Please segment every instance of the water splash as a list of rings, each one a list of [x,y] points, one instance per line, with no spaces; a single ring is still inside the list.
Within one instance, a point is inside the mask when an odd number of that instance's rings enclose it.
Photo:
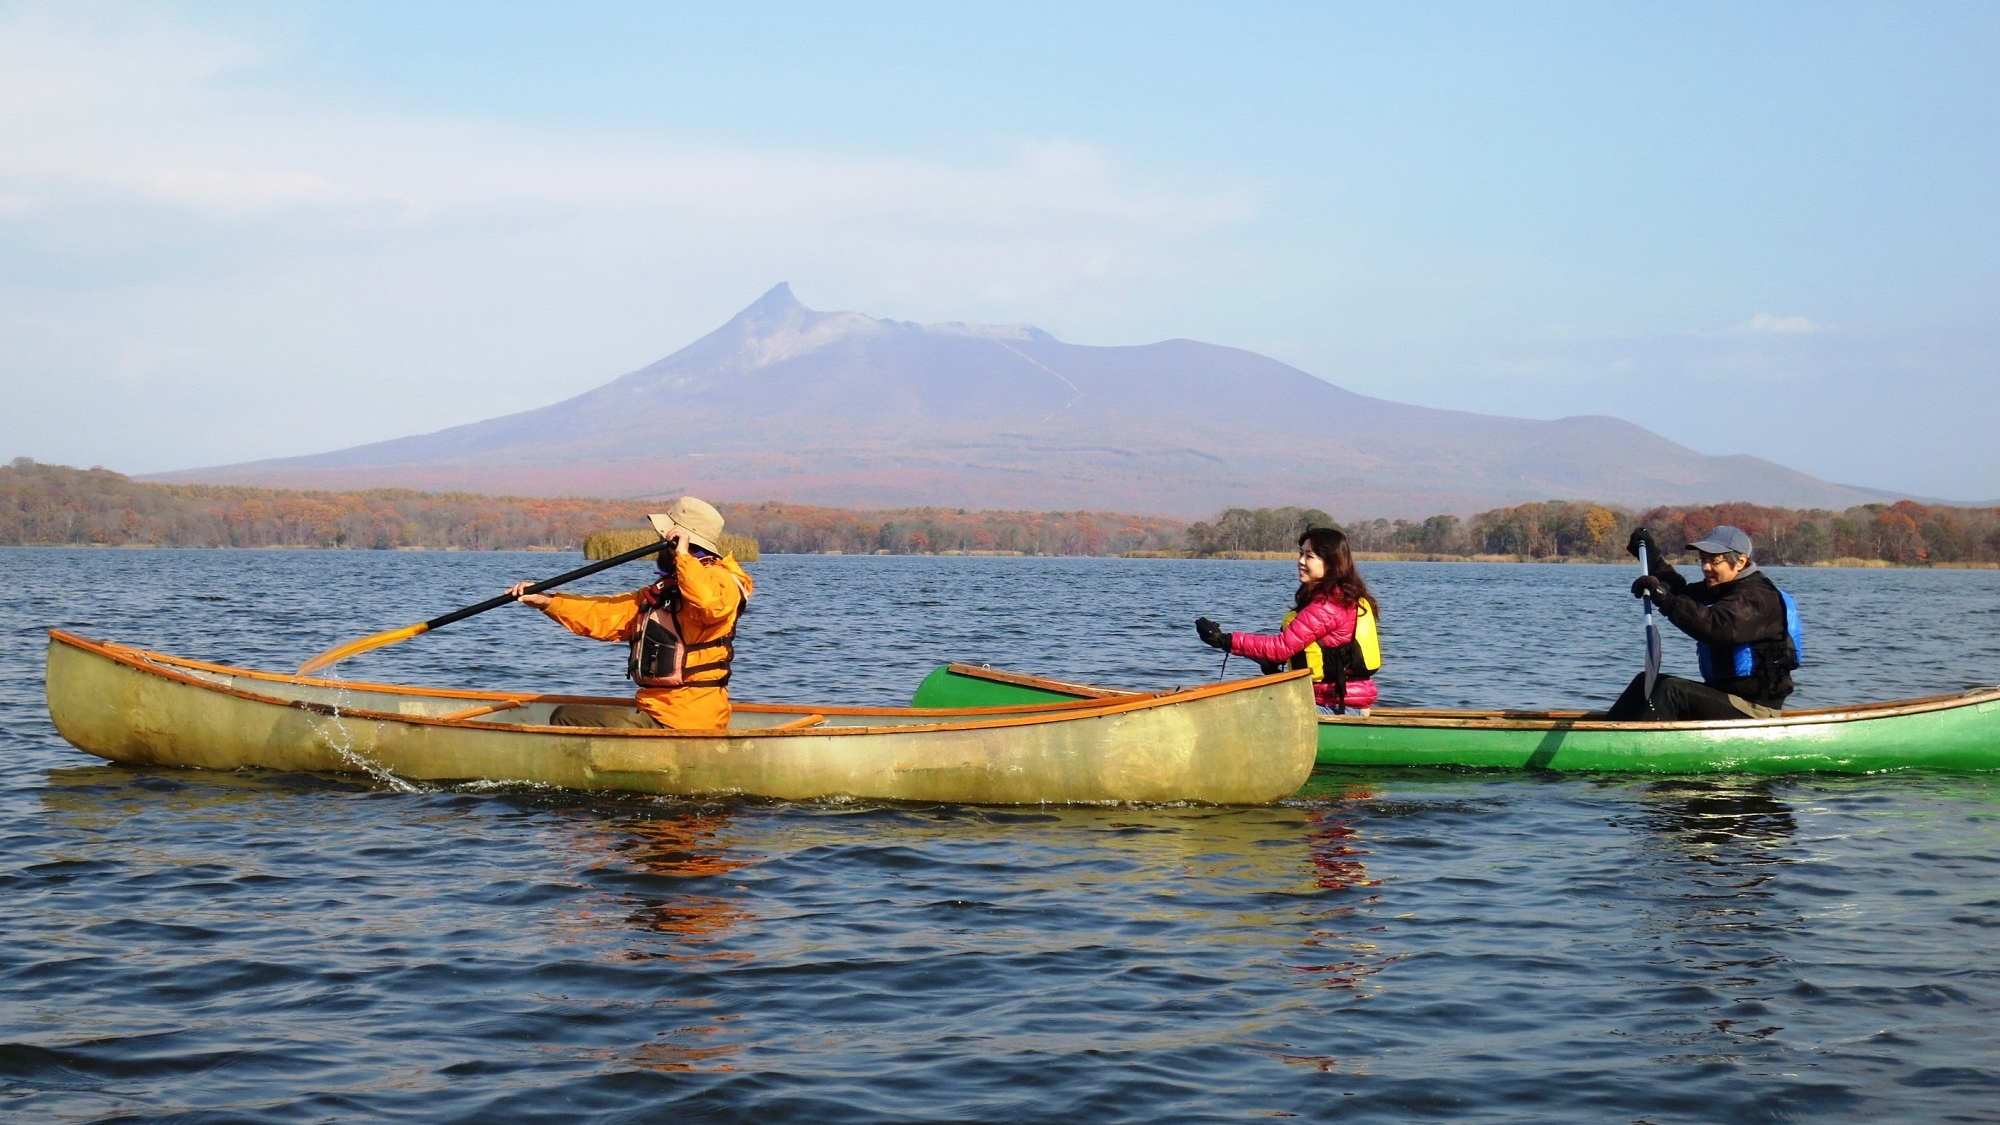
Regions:
[[[352,697],[348,681],[336,675],[329,680],[336,685],[335,697],[329,705],[329,721],[320,725],[315,734],[345,762],[372,779],[398,793],[413,794],[434,792],[432,788],[400,776],[387,767],[370,759],[355,747],[353,733],[348,727],[342,712],[344,706]],[[338,732],[339,738],[330,737],[329,731]]]

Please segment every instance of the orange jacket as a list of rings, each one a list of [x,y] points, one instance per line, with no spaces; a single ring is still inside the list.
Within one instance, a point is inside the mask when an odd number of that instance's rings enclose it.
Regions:
[[[676,615],[684,640],[690,644],[722,638],[732,631],[754,583],[732,556],[707,561],[684,555],[675,570],[683,605]],[[609,596],[554,594],[544,613],[573,632],[593,639],[629,643],[641,628],[644,617],[641,601],[643,589]],[[636,691],[636,705],[664,725],[678,729],[711,729],[728,727],[731,711],[727,687],[686,686],[675,688],[647,688]]]

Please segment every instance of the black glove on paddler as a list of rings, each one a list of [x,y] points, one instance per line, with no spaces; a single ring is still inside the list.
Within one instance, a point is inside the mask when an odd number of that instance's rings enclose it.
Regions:
[[[1227,652],[1230,646],[1230,636],[1217,623],[1205,617],[1197,619],[1195,624],[1197,633],[1202,642],[1219,650]]]
[[[1644,526],[1634,530],[1628,540],[1626,551],[1635,558],[1639,557],[1639,547],[1643,544],[1646,550],[1646,559],[1649,569],[1659,564],[1662,558],[1659,548],[1650,530]]]
[[[1659,577],[1649,574],[1634,580],[1631,587],[1634,597],[1649,597],[1657,604],[1670,594],[1665,584]]]

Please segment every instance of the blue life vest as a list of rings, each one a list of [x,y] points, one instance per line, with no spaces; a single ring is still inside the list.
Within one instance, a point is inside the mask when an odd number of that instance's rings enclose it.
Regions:
[[[1697,654],[1700,673],[1705,682],[1713,683],[1726,678],[1743,679],[1751,676],[1757,672],[1755,648],[1769,646],[1745,644],[1721,647],[1722,660],[1717,661],[1718,647],[1703,641],[1697,641]],[[1782,668],[1787,671],[1798,668],[1803,658],[1803,634],[1802,623],[1792,597],[1780,589],[1780,595],[1785,608],[1785,620],[1790,653]],[[1726,673],[1718,678],[1718,666]]]

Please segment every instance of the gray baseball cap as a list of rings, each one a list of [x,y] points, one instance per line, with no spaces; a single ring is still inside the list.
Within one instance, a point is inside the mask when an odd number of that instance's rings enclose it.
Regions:
[[[1732,552],[1746,556],[1752,555],[1752,542],[1750,536],[1736,527],[1724,525],[1715,528],[1699,541],[1690,544],[1690,549],[1711,554],[1720,554]]]

